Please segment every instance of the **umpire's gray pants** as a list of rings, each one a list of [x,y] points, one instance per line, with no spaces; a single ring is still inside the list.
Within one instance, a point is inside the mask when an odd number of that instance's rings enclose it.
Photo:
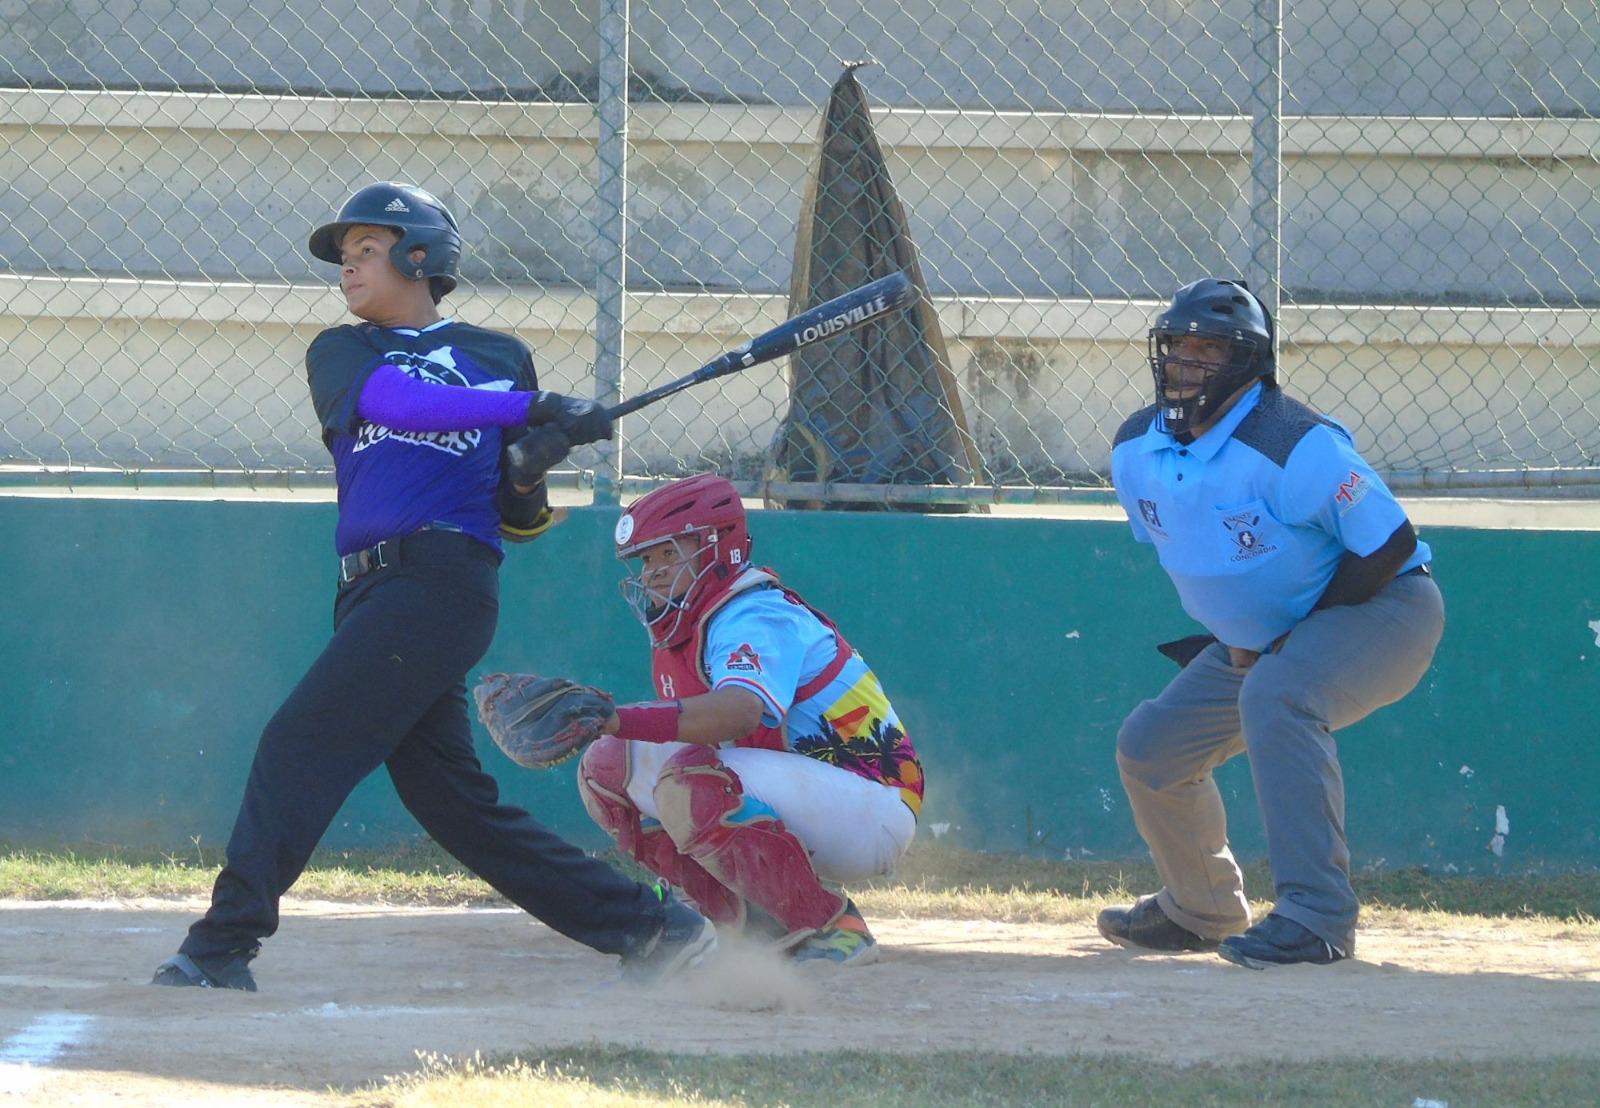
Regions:
[[[1395,579],[1366,604],[1318,610],[1297,626],[1277,654],[1264,655],[1248,670],[1231,666],[1226,646],[1213,644],[1193,660],[1156,698],[1140,703],[1119,730],[1116,758],[1138,829],[1150,849],[1164,885],[1157,903],[1172,920],[1202,937],[1221,939],[1251,924],[1241,874],[1227,843],[1224,806],[1212,772],[1223,762],[1247,750],[1264,825],[1276,897],[1275,912],[1296,921],[1346,953],[1353,953],[1358,904],[1349,879],[1349,854],[1344,825],[1344,787],[1332,733],[1411,692],[1429,666],[1445,625],[1442,596],[1429,576],[1415,575]]]

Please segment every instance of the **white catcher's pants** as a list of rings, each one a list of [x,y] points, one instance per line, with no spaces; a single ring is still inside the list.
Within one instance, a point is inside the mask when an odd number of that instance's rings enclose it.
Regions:
[[[818,876],[838,882],[889,874],[910,845],[917,822],[895,787],[880,784],[801,754],[774,750],[727,747],[717,749],[718,758],[740,778],[746,794],[770,807],[809,851]],[[629,742],[628,796],[645,816],[659,819],[652,790],[666,762],[688,744]]]

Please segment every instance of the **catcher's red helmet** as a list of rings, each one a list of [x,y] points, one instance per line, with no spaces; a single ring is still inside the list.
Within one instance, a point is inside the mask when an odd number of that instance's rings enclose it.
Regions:
[[[695,549],[689,560],[693,577],[687,589],[675,597],[666,597],[645,586],[643,569],[622,582],[623,594],[659,646],[670,646],[682,640],[694,626],[694,617],[748,564],[751,547],[745,510],[732,483],[716,474],[708,474],[682,480],[653,491],[634,503],[619,519],[614,537],[619,560],[641,555],[646,548],[675,539],[692,539]]]

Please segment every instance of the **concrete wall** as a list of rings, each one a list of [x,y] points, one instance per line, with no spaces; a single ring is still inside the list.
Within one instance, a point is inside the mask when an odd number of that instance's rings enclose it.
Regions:
[[[370,102],[210,96],[0,91],[0,256],[11,271],[229,280],[327,280],[331,271],[308,258],[303,241],[357,183],[388,177],[422,182],[445,198],[464,224],[464,275],[474,282],[592,285],[596,203],[593,110],[579,106]],[[876,122],[933,292],[1006,297],[1161,297],[1194,272],[1242,272],[1249,262],[1249,119],[879,111]],[[1600,301],[1600,123],[1594,120],[1486,121],[1308,119],[1290,120],[1284,140],[1284,285],[1304,301],[1398,300],[1568,304]],[[813,109],[643,105],[630,129],[629,284],[639,288],[787,291],[801,191],[821,118]]]
[[[0,839],[50,844],[93,841],[174,847],[226,839],[259,730],[327,639],[331,606],[333,505],[0,498],[0,577],[15,583],[0,630],[0,698],[8,707],[0,760]],[[1152,645],[1191,631],[1149,549],[1135,545],[1122,522],[759,511],[751,519],[757,554],[838,620],[878,672],[925,759],[929,788],[921,834],[939,826],[965,846],[1111,859],[1143,855],[1113,763],[1114,734],[1123,716],[1173,673]],[[1600,624],[1600,534],[1426,528],[1450,620],[1435,666],[1410,698],[1339,734],[1355,867],[1423,864],[1467,873],[1600,865],[1600,812],[1593,802],[1600,757],[1591,722]],[[633,697],[649,687],[644,635],[615,593],[620,568],[609,553],[614,512],[587,508],[538,543],[513,551],[502,571],[501,630],[480,668],[563,673]],[[576,799],[571,765],[543,775],[518,770],[479,734],[479,753],[510,798],[589,846],[601,843]],[[381,845],[418,834],[381,773],[360,787],[335,820],[330,846]],[[1259,857],[1263,845],[1247,766],[1238,761],[1219,775],[1240,856]],[[1502,806],[1512,828],[1497,856],[1489,847]]]
[[[307,469],[327,467],[302,373],[303,351],[318,330],[342,318],[337,293],[317,287],[0,277],[0,424],[12,457],[55,463]],[[1351,426],[1368,458],[1390,472],[1486,467],[1485,459],[1537,466],[1593,466],[1600,432],[1600,319],[1586,310],[1371,306],[1284,309],[1283,376],[1291,390]],[[1156,302],[940,298],[937,302],[969,422],[992,476],[1001,481],[1060,484],[1107,470],[1111,437],[1122,418],[1149,401],[1144,335]],[[715,464],[751,478],[789,403],[785,368],[774,363],[686,392],[623,423],[630,474]],[[781,321],[787,311],[781,297],[643,293],[632,295],[624,394],[633,394],[688,372],[736,343]],[[580,293],[464,292],[453,309],[461,319],[513,330],[532,344],[543,384],[580,393],[592,389],[592,300]]]
[[[807,0],[782,5],[754,0],[678,0],[634,6],[633,60],[642,84],[659,96],[789,104],[820,103],[843,60],[871,57],[880,62],[882,101],[904,105],[1011,110],[1036,108],[1231,112],[1249,101],[1252,64],[1249,0],[1161,0],[1137,5],[1107,0],[989,0],[969,5],[922,0],[864,10]],[[592,95],[597,42],[593,5],[560,0],[402,0],[381,4],[353,0],[143,0],[112,6],[93,0],[34,0],[13,8],[0,31],[0,76],[33,84],[393,94],[473,92],[568,99]],[[1329,0],[1285,5],[1285,73],[1290,111],[1388,115],[1579,114],[1599,110],[1600,21],[1591,6],[1544,0],[1434,4],[1421,0]]]

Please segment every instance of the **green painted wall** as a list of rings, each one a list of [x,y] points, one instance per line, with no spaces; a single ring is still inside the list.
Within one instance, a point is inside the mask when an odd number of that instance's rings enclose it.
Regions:
[[[225,841],[259,730],[321,646],[330,628],[333,582],[332,505],[0,498],[0,569],[7,596],[0,634],[0,694],[7,709],[0,739],[0,838],[35,843],[96,841],[172,847]],[[879,673],[923,753],[930,787],[923,823],[970,847],[1116,858],[1142,855],[1113,763],[1114,734],[1122,716],[1173,672],[1152,644],[1192,631],[1152,556],[1115,523],[851,513],[755,513],[756,555],[836,618]],[[1433,672],[1409,699],[1340,734],[1355,865],[1451,864],[1464,872],[1600,865],[1600,758],[1594,714],[1600,534],[1428,529],[1450,622]],[[563,673],[631,698],[648,696],[646,641],[618,595],[609,537],[615,513],[590,508],[535,545],[512,549],[504,570],[500,632],[482,668]],[[480,751],[508,797],[586,845],[601,845],[575,797],[572,766],[543,775],[517,769],[480,736]],[[328,844],[377,845],[419,833],[381,774],[366,782],[339,813]],[[1221,773],[1239,854],[1258,857],[1263,847],[1246,763],[1238,759]],[[1498,805],[1512,826],[1501,859],[1488,852]]]

